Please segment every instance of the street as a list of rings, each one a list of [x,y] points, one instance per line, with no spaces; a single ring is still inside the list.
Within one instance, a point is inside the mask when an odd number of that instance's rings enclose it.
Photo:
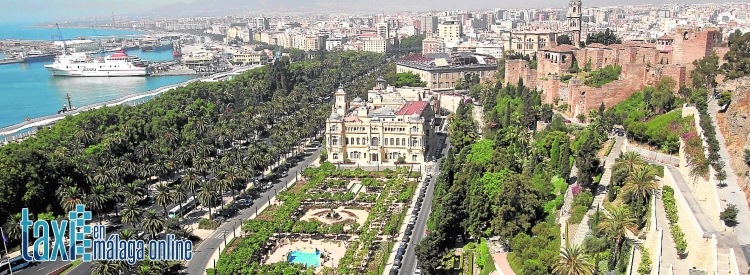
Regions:
[[[283,178],[270,189],[260,194],[260,197],[255,200],[253,206],[243,210],[235,217],[228,220],[216,229],[211,237],[205,239],[195,248],[192,260],[187,263],[187,273],[197,275],[204,274],[206,268],[213,268],[215,263],[209,262],[216,249],[224,248],[224,242],[228,242],[231,238],[231,232],[235,231],[235,226],[241,226],[243,222],[255,214],[256,210],[268,203],[271,197],[275,196],[275,194],[286,189],[288,183],[294,179],[306,167],[318,160],[320,152],[320,148],[313,150],[311,155],[306,158],[295,166],[289,169],[288,176]],[[230,232],[227,239],[222,238],[222,231]]]
[[[435,164],[432,170],[433,175],[429,182],[422,207],[421,207],[410,241],[404,254],[399,274],[414,274],[414,271],[417,267],[417,261],[415,251],[415,247],[425,236],[426,225],[430,214],[433,200],[435,184],[440,172],[440,165],[443,159],[438,159]],[[442,155],[447,154],[448,149],[450,146],[447,137],[446,139],[445,146],[440,153],[441,154],[433,153],[436,155]],[[395,256],[394,252],[389,255],[389,266],[392,265]],[[411,215],[404,219],[407,223]],[[390,270],[386,268],[385,272],[389,272]],[[404,234],[402,231],[400,237]],[[411,205],[413,208],[413,200]]]
[[[187,270],[188,274],[204,274],[206,268],[210,268],[214,267],[214,263],[208,263],[214,253],[221,245],[222,249],[224,245],[223,231],[228,232],[226,242],[230,241],[235,228],[241,226],[243,221],[247,220],[276,194],[286,189],[286,185],[301,173],[303,169],[311,164],[319,158],[320,148],[305,151],[310,155],[295,166],[289,169],[288,176],[281,179],[274,184],[273,188],[267,190],[259,194],[259,197],[254,200],[253,206],[247,208],[240,211],[237,216],[229,219],[218,227],[210,237],[203,240],[194,248],[193,259],[187,263]],[[46,274],[57,270],[70,262],[57,261],[52,262],[43,262],[16,272],[13,274],[28,275]],[[86,275],[91,274],[91,263],[85,261],[66,274],[75,275]],[[163,211],[163,207],[153,204],[145,210],[152,210]],[[120,229],[111,233],[118,233],[123,230],[133,228],[127,225],[123,225]]]

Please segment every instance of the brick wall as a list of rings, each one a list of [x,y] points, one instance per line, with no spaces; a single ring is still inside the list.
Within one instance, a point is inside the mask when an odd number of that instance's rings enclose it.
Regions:
[[[505,84],[511,84],[516,85],[519,78],[522,78],[525,86],[530,87],[536,87],[536,80],[537,70],[531,69],[528,66],[528,62],[519,59],[517,60],[506,60],[505,73]]]
[[[717,45],[721,42],[722,36],[720,29],[710,28],[705,29],[693,27],[679,27],[675,30],[673,60],[678,64],[683,64],[692,63],[694,60],[701,59],[712,51],[715,45]]]

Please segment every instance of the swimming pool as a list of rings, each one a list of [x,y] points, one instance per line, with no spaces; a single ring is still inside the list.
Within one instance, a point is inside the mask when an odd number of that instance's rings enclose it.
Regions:
[[[307,266],[312,266],[316,267],[320,266],[320,251],[304,251],[296,250],[289,253],[288,261],[292,263],[301,263]]]

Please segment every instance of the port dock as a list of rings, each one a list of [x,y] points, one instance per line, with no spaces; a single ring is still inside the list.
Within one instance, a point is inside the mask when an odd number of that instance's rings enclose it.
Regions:
[[[24,61],[24,59],[0,59],[0,65],[8,64],[23,63]]]
[[[51,125],[69,115],[74,115],[86,111],[95,109],[106,106],[129,105],[136,105],[147,101],[158,96],[163,93],[176,88],[186,86],[191,83],[199,81],[214,82],[222,79],[226,79],[228,75],[237,74],[262,66],[263,65],[254,65],[252,66],[241,67],[228,72],[217,73],[206,77],[193,79],[179,83],[154,89],[146,92],[122,97],[104,102],[78,107],[76,109],[58,114],[54,114],[37,118],[29,119],[20,123],[6,127],[0,128],[0,145],[4,145],[10,142],[16,141],[20,141],[33,135],[41,127]]]

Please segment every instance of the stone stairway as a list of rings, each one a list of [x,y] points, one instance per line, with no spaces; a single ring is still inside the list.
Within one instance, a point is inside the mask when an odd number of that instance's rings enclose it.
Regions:
[[[717,275],[729,275],[731,274],[730,269],[731,271],[730,262],[730,258],[728,254],[729,253],[717,253],[718,262],[717,263],[717,271],[718,269]]]
[[[607,195],[607,191],[612,175],[612,167],[619,156],[621,151],[623,139],[617,138],[612,150],[605,160],[604,171],[599,184],[595,193],[593,202],[586,213],[578,227],[575,235],[573,239],[573,243],[580,246],[582,244],[590,229],[588,225],[590,215],[594,214],[597,208],[604,211],[603,202]]]

